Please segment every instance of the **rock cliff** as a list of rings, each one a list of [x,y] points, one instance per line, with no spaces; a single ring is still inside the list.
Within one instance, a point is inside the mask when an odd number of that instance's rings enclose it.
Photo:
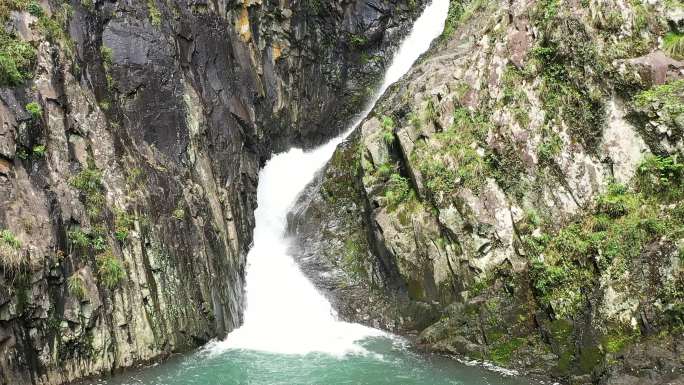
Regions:
[[[0,0],[0,384],[58,384],[144,363],[222,337],[241,323],[245,256],[251,242],[258,170],[271,153],[296,145],[311,146],[337,133],[363,103],[381,75],[385,62],[424,4],[419,0],[395,1],[141,0]]]
[[[494,363],[574,384],[649,384],[680,383],[684,374],[684,136],[684,50],[684,5],[678,1],[453,0],[444,34],[402,80],[393,86],[302,195],[289,218],[295,252],[304,271],[329,296],[343,318],[415,336],[418,343],[431,350]]]

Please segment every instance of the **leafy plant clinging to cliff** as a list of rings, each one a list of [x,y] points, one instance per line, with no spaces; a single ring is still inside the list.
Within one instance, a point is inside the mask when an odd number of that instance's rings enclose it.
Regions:
[[[75,297],[80,300],[84,300],[86,297],[86,292],[85,283],[82,277],[77,273],[75,273],[67,279],[67,287],[69,294]]]
[[[676,59],[684,59],[684,34],[676,32],[670,32],[665,35],[663,42],[663,47],[666,52],[671,56]]]
[[[4,269],[14,271],[18,269],[23,262],[21,250],[21,243],[11,231],[6,229],[0,230],[0,264]]]
[[[102,177],[102,172],[97,169],[94,165],[89,165],[89,166],[70,179],[70,185],[81,191],[85,198],[85,205],[88,215],[92,218],[98,217],[101,212],[102,205],[104,202],[103,187],[101,179]]]
[[[25,80],[31,77],[31,70],[36,57],[35,49],[29,44],[19,40],[15,36],[8,34],[0,25],[0,86],[16,86],[20,84]]]
[[[98,270],[98,275],[103,285],[112,291],[125,277],[125,269],[122,262],[110,253],[105,253],[100,255],[96,259]]]

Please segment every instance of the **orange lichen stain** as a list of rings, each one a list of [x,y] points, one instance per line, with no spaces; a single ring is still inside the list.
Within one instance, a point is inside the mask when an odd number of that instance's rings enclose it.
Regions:
[[[252,35],[251,30],[249,19],[249,13],[247,8],[242,8],[241,12],[236,21],[236,29],[240,37],[243,42],[247,42],[251,40]]]
[[[272,48],[272,52],[273,60],[276,61],[282,56],[282,47],[276,43],[277,44],[274,44]]]

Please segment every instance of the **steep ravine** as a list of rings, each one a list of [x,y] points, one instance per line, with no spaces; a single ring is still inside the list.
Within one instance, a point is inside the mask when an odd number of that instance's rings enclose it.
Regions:
[[[399,83],[388,90],[370,115],[338,150],[301,197],[289,217],[289,228],[297,244],[293,249],[303,270],[332,301],[342,318],[409,335],[428,350],[489,362],[571,384],[664,384],[684,381],[684,77],[683,55],[684,5],[678,1],[453,0],[444,35]]]
[[[245,256],[252,240],[258,169],[271,153],[295,145],[311,146],[338,133],[366,101],[394,48],[422,7],[424,1],[224,1],[1,0],[0,5],[0,273],[0,384],[59,384],[136,365],[200,345],[213,337],[222,337],[242,323]]]

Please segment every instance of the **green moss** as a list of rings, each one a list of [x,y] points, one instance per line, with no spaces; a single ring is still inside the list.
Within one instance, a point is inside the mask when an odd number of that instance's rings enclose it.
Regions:
[[[345,241],[343,255],[341,262],[342,268],[354,281],[366,279],[368,275],[366,267],[366,255],[368,248],[365,238],[358,233],[355,232]]]
[[[592,372],[594,368],[600,364],[603,360],[603,354],[600,349],[596,346],[582,348],[579,355],[578,363],[578,367],[581,373],[588,374]]]
[[[613,354],[622,352],[625,348],[634,342],[638,335],[634,333],[622,333],[618,331],[614,332],[603,337],[601,341],[601,344],[606,353]]]
[[[489,356],[491,360],[495,363],[499,365],[505,366],[510,364],[511,359],[516,351],[526,343],[526,339],[518,337],[514,337],[504,342],[499,342],[493,345],[489,351]]]

